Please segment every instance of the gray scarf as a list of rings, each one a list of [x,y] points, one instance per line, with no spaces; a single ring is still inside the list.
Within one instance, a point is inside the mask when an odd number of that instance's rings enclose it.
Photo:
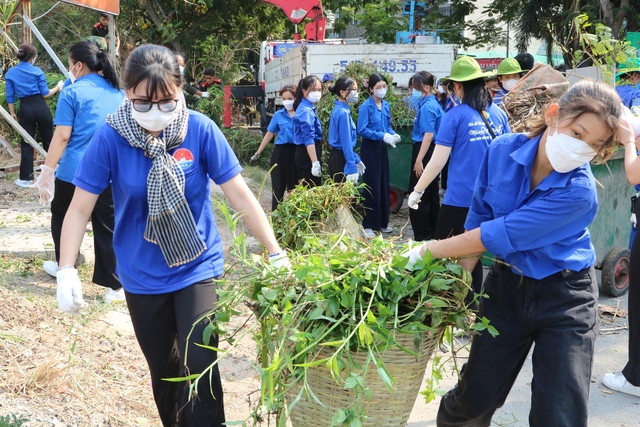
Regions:
[[[184,194],[185,182],[184,172],[176,160],[166,152],[182,144],[186,136],[188,125],[188,110],[179,104],[180,111],[178,115],[163,132],[163,137],[156,137],[147,133],[131,116],[132,105],[129,100],[125,100],[116,112],[107,116],[106,121],[112,127],[134,147],[143,149],[146,156],[152,159],[152,165],[147,177],[147,198],[149,210],[144,236],[147,241],[158,245],[169,267],[173,267],[189,263],[205,251],[206,245],[198,233],[195,221]]]

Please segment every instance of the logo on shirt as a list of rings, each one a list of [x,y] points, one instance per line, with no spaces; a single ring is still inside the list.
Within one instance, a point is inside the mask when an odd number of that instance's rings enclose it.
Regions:
[[[187,170],[193,164],[194,158],[193,154],[188,149],[180,148],[174,152],[173,156],[177,161],[180,166],[183,170]]]

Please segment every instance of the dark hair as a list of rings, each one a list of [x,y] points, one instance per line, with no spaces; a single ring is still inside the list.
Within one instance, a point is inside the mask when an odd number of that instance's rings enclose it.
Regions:
[[[524,70],[530,70],[533,68],[534,64],[534,58],[530,53],[524,52],[522,52],[517,54],[514,58],[519,64],[521,69]]]
[[[281,96],[286,92],[291,92],[295,99],[297,89],[296,85],[285,85],[279,92]]]
[[[373,73],[375,74],[371,74],[368,80],[367,84],[367,88],[372,92],[373,88],[378,82],[383,81],[388,84],[388,82],[386,78],[382,75],[377,73]]]
[[[116,89],[120,89],[120,81],[114,65],[110,55],[101,51],[92,41],[84,40],[74,44],[69,50],[69,57],[74,63],[81,62],[87,66],[92,72],[97,72],[101,71],[104,78]]]
[[[417,73],[412,77],[413,87],[421,92],[429,92],[426,87],[430,88],[432,93],[435,82],[435,77],[430,73],[426,71],[422,71]]]
[[[295,98],[293,107],[295,111],[304,97],[303,90],[307,90],[311,87],[317,82],[322,85],[321,79],[314,75],[309,75],[300,80],[295,94]]]
[[[339,98],[341,98],[340,91],[349,91],[355,82],[355,80],[347,76],[342,76],[336,81],[334,85],[332,85],[328,88],[329,92],[333,94]]]
[[[101,12],[99,15],[99,17],[109,18],[109,14],[108,14],[105,12]]]
[[[29,61],[34,58],[37,54],[37,50],[36,49],[33,45],[28,43],[25,43],[20,45],[17,53],[17,58],[21,61],[25,62]]]
[[[175,88],[180,88],[182,81],[176,57],[168,48],[161,46],[148,44],[139,46],[131,52],[125,64],[122,78],[123,84],[125,89],[134,89],[142,82],[146,80],[146,96],[150,99],[154,99],[157,95],[168,96],[173,96]]]
[[[616,91],[606,84],[593,80],[582,80],[569,89],[558,101],[558,119],[569,119],[571,123],[575,122],[581,115],[590,113],[595,115],[611,129],[611,135],[599,150],[594,162],[605,162],[613,153],[615,147],[613,143],[619,123],[619,118],[622,113],[621,103]],[[533,138],[544,133],[547,128],[545,119],[544,113],[529,122],[529,137]]]
[[[207,75],[214,76],[216,75],[215,69],[211,67],[204,68],[203,75]]]
[[[487,107],[492,98],[487,89],[484,78],[480,78],[458,83],[462,85],[463,89],[463,98],[461,101],[480,113],[482,113]]]

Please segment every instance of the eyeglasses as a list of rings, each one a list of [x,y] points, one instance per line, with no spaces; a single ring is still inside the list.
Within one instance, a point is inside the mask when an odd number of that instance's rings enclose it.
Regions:
[[[178,99],[169,99],[164,99],[157,102],[152,102],[147,99],[131,99],[132,107],[138,112],[144,113],[150,111],[153,105],[156,104],[158,108],[161,112],[171,112],[175,110],[178,104]]]

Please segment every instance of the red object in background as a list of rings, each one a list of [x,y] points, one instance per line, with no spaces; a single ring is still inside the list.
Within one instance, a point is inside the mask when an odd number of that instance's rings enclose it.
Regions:
[[[324,41],[326,26],[326,19],[323,14],[322,5],[320,0],[262,0],[282,9],[285,13],[290,21],[297,25],[301,23],[304,19],[309,19],[312,21],[305,25],[306,40],[319,42]],[[301,40],[301,35],[297,31],[294,37],[295,42]]]
[[[477,61],[483,71],[488,69],[497,68],[502,60],[504,59],[502,58],[484,58],[480,59],[476,58]]]
[[[119,0],[63,0],[64,2],[78,5],[82,6],[96,10],[106,12],[115,15],[119,15],[120,9],[119,4]]]
[[[230,128],[232,124],[231,103],[231,86],[224,86],[224,121],[223,126],[226,128]]]

